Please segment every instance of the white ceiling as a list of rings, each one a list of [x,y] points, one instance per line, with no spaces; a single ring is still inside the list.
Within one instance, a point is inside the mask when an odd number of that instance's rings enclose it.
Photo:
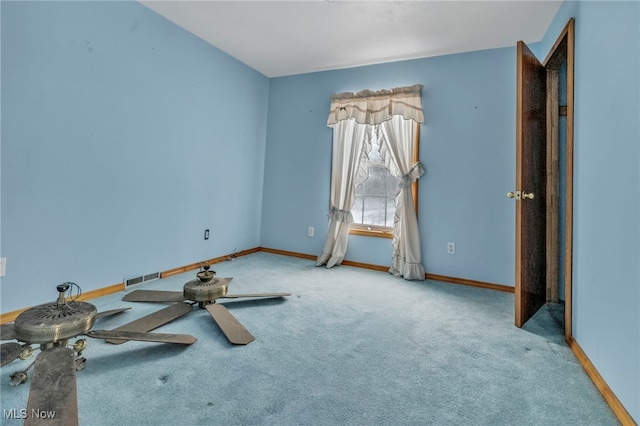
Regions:
[[[542,0],[528,1],[347,1],[343,0],[253,1],[161,1],[140,1],[146,6],[268,77],[282,76],[478,50],[514,46],[519,39],[532,44],[541,40],[562,2]]]

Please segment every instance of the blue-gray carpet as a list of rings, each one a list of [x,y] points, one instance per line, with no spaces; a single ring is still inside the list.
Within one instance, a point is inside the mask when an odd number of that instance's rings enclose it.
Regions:
[[[514,294],[432,281],[409,282],[381,272],[343,266],[329,269],[315,267],[312,261],[260,252],[212,266],[221,277],[234,277],[228,293],[291,292],[292,296],[282,300],[222,301],[257,339],[246,346],[231,346],[205,310],[199,309],[155,331],[159,332],[188,333],[199,339],[190,347],[138,342],[113,345],[92,338],[83,354],[88,359],[86,368],[77,374],[80,425],[89,426],[112,425],[459,425],[613,425],[619,423],[566,344],[562,337],[561,316],[554,305],[546,305],[522,330],[513,326]],[[96,323],[95,329],[111,329],[162,308],[160,304],[122,302],[123,292],[90,301],[101,311],[130,305],[131,311]],[[0,369],[1,410],[25,409],[30,384],[10,388],[9,375],[26,367],[32,360],[16,361]],[[180,291],[183,283],[195,277],[195,271],[131,287]],[[22,420],[11,420],[2,415],[2,424],[21,424]],[[52,301],[56,283],[52,283]]]

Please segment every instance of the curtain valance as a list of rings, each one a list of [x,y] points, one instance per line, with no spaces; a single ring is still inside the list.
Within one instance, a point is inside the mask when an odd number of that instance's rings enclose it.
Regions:
[[[360,124],[379,124],[389,120],[395,115],[400,115],[407,120],[412,120],[418,123],[424,122],[421,100],[422,85],[418,84],[413,86],[396,88],[388,90],[380,90],[375,92],[366,90],[357,93],[345,92],[331,95],[331,106],[327,125],[331,126],[342,120],[353,119]]]

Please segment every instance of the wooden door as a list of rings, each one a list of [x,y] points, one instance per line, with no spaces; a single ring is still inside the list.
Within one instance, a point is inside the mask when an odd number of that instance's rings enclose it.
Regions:
[[[546,69],[521,40],[517,45],[516,154],[516,192],[514,196],[516,204],[515,326],[521,327],[546,301],[546,77]]]

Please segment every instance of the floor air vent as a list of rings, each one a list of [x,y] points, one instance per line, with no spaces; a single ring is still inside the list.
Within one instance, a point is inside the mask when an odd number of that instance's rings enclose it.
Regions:
[[[161,278],[160,277],[160,273],[158,272],[157,272],[145,275],[131,278],[127,279],[124,280],[125,286],[128,286],[150,281]]]

